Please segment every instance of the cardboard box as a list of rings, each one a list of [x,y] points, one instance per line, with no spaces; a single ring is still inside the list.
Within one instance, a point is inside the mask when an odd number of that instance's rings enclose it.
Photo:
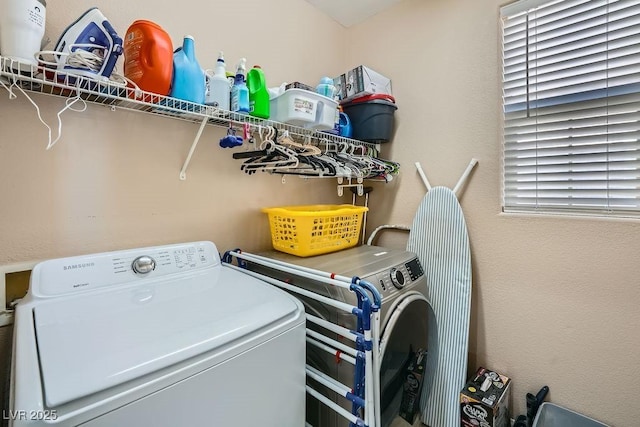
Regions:
[[[339,76],[334,78],[333,81],[334,85],[336,89],[336,96],[338,100],[342,100],[347,97],[346,96],[346,76],[347,75],[343,74]]]
[[[461,426],[466,427],[509,427],[510,423],[509,418],[509,398],[510,378],[490,370],[480,367],[475,376],[470,379],[461,392],[460,396]]]
[[[375,71],[363,65],[361,65],[335,78],[334,79],[334,86],[336,86],[340,101],[348,101],[362,96],[374,94],[387,94],[392,95],[390,79]]]
[[[315,88],[300,82],[294,82],[286,85],[285,86],[285,90],[294,89],[301,89],[313,92],[315,92]]]
[[[426,364],[426,360],[427,354],[425,350],[419,349],[413,356],[411,361],[407,368],[404,382],[402,398],[399,414],[401,418],[413,425],[416,417],[420,412],[421,389],[423,383]]]

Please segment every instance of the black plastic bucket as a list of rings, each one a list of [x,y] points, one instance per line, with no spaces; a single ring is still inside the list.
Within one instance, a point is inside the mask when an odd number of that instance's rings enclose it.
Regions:
[[[394,123],[394,113],[397,107],[394,103],[386,99],[373,99],[363,102],[354,102],[343,104],[344,112],[348,115],[352,125],[353,133],[353,138],[358,140],[375,143],[385,143],[390,141],[393,135]]]

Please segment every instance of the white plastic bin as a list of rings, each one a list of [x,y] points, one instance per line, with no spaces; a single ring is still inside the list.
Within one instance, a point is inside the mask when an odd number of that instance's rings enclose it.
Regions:
[[[334,128],[338,103],[330,98],[324,96],[310,91],[294,88],[290,88],[280,95],[270,100],[270,117],[272,120],[297,126],[322,130],[328,130]]]
[[[533,427],[608,427],[607,425],[570,410],[548,402],[544,402],[539,409],[533,424]]]

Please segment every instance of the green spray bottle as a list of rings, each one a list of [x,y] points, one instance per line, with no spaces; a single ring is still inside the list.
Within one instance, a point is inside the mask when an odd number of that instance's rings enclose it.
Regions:
[[[267,119],[270,117],[270,104],[269,95],[264,74],[259,65],[255,65],[247,74],[247,84],[249,92],[249,114],[256,117]]]

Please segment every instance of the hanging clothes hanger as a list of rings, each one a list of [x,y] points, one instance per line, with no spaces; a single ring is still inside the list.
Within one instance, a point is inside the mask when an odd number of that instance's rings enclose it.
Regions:
[[[284,130],[281,135],[277,140],[279,144],[286,146],[296,151],[299,155],[304,156],[318,155],[322,152],[319,148],[309,144],[307,145],[297,142],[290,135],[288,130]]]
[[[299,163],[299,160],[296,154],[293,150],[277,144],[272,141],[268,141],[268,144],[264,145],[265,148],[268,153],[266,156],[253,158],[245,162],[240,170],[253,171],[260,169],[264,171],[272,171],[284,168],[289,169],[297,167]],[[264,143],[260,145],[262,147]]]

